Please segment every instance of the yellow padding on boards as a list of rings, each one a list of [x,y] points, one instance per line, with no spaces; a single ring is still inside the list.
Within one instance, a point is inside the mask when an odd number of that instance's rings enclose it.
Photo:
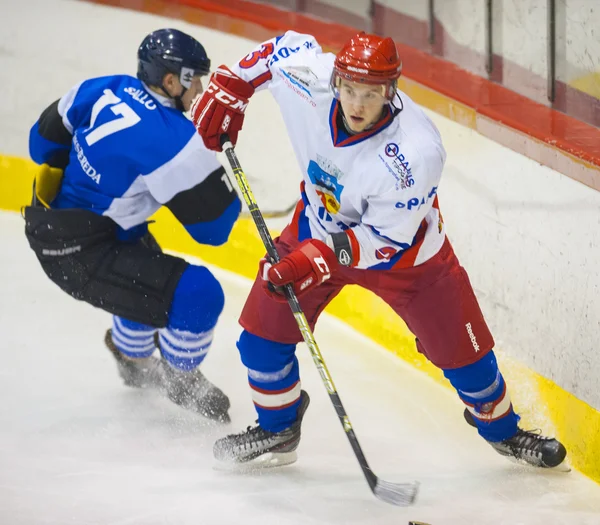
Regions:
[[[8,156],[0,155],[0,209],[19,211],[22,206],[30,204],[32,195],[32,186],[34,178],[40,171],[40,166],[29,160]]]
[[[563,441],[569,452],[569,458],[572,465],[595,481],[600,482],[600,466],[597,452],[600,448],[600,413],[557,385],[498,351],[498,359],[508,384],[515,407],[523,417],[524,426],[530,428],[541,427],[548,433],[554,432]],[[443,375],[415,350],[414,339],[404,324],[383,301],[359,287],[349,286],[332,302],[327,311],[386,348],[439,383],[450,388]],[[234,227],[229,242],[221,247],[200,246],[196,243],[164,207],[152,218],[158,221],[151,225],[151,229],[164,249],[176,251],[198,257],[207,262],[253,279],[257,270],[258,260],[264,255],[264,249],[251,219],[239,220]],[[0,208],[17,211],[30,200],[33,178],[40,168],[31,162],[16,158],[0,156]],[[461,419],[463,406],[456,398],[456,417]]]
[[[477,110],[473,108],[454,100],[450,99],[444,95],[429,88],[415,81],[405,77],[401,77],[398,81],[398,87],[410,97],[414,102],[458,123],[472,129],[477,129]]]
[[[550,418],[553,422],[563,443],[567,449],[572,460],[573,466],[600,484],[600,412],[596,410],[570,393],[564,390],[550,380],[542,376],[534,374],[542,401],[542,405],[548,408]]]
[[[572,80],[567,84],[595,98],[600,99],[600,71],[593,71]]]

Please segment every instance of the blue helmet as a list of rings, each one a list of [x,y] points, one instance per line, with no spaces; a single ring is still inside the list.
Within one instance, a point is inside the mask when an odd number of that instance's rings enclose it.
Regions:
[[[192,37],[176,29],[161,29],[151,33],[144,38],[138,50],[138,66],[137,77],[146,84],[161,87],[163,83],[164,76],[168,73],[179,75],[180,82],[185,88],[189,88],[193,76],[209,74],[210,68],[210,61],[203,46]]]

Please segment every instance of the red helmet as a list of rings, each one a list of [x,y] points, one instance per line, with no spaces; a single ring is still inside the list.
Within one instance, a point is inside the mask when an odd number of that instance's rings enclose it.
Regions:
[[[401,75],[402,63],[398,55],[396,45],[391,37],[383,38],[376,35],[368,34],[362,31],[350,39],[336,56],[331,84],[335,94],[339,83],[339,78],[355,82],[371,84],[382,84],[386,86],[385,97],[390,101],[395,94],[396,82]]]

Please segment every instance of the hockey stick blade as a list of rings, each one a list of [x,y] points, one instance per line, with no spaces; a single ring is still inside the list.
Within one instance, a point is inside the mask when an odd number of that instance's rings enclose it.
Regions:
[[[387,503],[398,506],[408,506],[413,504],[418,493],[419,486],[419,482],[407,483],[391,483],[378,478],[373,490],[374,495],[379,499]]]

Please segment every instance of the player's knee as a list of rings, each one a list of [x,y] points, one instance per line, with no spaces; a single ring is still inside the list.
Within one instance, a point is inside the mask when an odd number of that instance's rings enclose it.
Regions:
[[[498,374],[498,366],[494,352],[490,351],[479,360],[471,364],[454,369],[447,369],[443,370],[444,375],[456,389],[468,392],[476,392],[488,387],[495,382]]]
[[[181,276],[174,294],[169,315],[168,327],[198,333],[211,329],[215,326],[224,306],[225,299],[223,289],[218,281],[207,268],[201,266],[189,265]]]
[[[296,345],[276,342],[268,340],[250,333],[244,329],[241,334],[237,344],[243,364],[250,370],[268,373],[277,373],[286,369],[292,362],[294,356]]]

